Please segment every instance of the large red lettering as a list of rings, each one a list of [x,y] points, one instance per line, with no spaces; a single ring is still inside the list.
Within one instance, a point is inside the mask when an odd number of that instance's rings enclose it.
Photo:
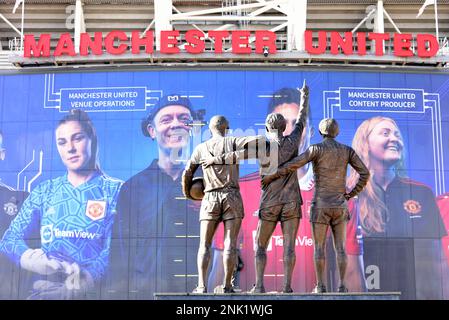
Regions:
[[[305,47],[306,51],[310,54],[317,55],[325,53],[326,49],[327,41],[327,33],[324,31],[319,31],[318,34],[318,47],[314,47],[313,44],[313,32],[309,30],[305,30]]]
[[[358,55],[362,56],[366,55],[366,33],[364,32],[358,32],[357,35],[357,47]]]
[[[27,34],[24,38],[24,57],[30,58],[31,56],[36,57],[44,56],[42,57],[50,57],[50,41],[51,37],[50,34],[41,34],[37,45],[35,38],[33,34]]]
[[[177,37],[179,37],[179,33],[178,29],[173,31],[161,31],[160,38],[160,52],[163,53],[171,54],[175,54],[180,52],[180,50],[177,45],[178,45],[178,41]]]
[[[140,46],[144,46],[145,48],[145,52],[150,54],[153,53],[154,47],[154,37],[153,32],[152,30],[148,30],[142,38],[139,31],[133,31],[132,34],[131,42],[132,52],[134,54],[139,54],[140,52]]]
[[[383,56],[384,52],[384,41],[388,40],[390,38],[389,34],[379,33],[369,33],[369,39],[374,41],[375,43],[375,55],[378,56]]]
[[[439,45],[437,40],[436,37],[430,34],[418,34],[417,37],[417,45],[418,51],[417,49],[418,55],[419,57],[426,58],[435,56],[439,50]]]
[[[104,41],[105,43],[105,47],[107,52],[114,55],[118,55],[122,54],[127,50],[128,46],[127,44],[123,44],[123,43],[116,47],[114,45],[115,39],[117,39],[122,41],[126,41],[129,39],[128,38],[125,32],[121,31],[113,31],[109,32]]]
[[[80,55],[83,56],[87,56],[89,53],[89,47],[95,55],[100,55],[103,53],[102,46],[102,32],[95,32],[93,41],[88,33],[82,33],[80,37]]]
[[[339,48],[341,48],[343,53],[346,55],[350,55],[353,54],[353,45],[352,32],[345,32],[345,34],[344,38],[337,32],[332,30],[331,35],[331,54],[336,55],[340,52]]]
[[[75,56],[76,54],[74,47],[74,44],[70,34],[68,33],[63,33],[65,34],[61,34],[60,38],[54,52],[54,56],[60,56],[64,55]]]
[[[250,46],[249,45],[249,41],[250,31],[232,31],[232,52],[236,54],[250,54],[252,50]]]
[[[227,31],[209,31],[208,34],[209,38],[213,39],[215,41],[214,48],[214,52],[217,53],[223,53],[223,39],[229,37],[229,32]]]
[[[204,52],[205,46],[204,38],[204,34],[202,31],[198,30],[190,30],[186,32],[185,38],[187,43],[185,46],[186,51],[189,53],[194,54],[198,54]]]
[[[256,53],[261,54],[263,54],[265,47],[271,55],[276,53],[276,34],[271,31],[259,30],[255,32],[256,40]]]
[[[394,55],[400,57],[410,57],[414,55],[413,51],[410,49],[411,45],[412,35],[410,34],[395,34],[394,37]]]

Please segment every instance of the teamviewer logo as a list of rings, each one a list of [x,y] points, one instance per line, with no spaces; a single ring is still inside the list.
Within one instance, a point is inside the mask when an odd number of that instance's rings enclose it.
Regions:
[[[46,226],[42,226],[40,232],[41,239],[41,243],[48,243],[52,241],[53,239],[53,225],[44,225]]]

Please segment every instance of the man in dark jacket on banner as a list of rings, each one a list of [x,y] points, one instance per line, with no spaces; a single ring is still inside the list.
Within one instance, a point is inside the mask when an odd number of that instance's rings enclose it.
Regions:
[[[177,94],[170,94],[162,97],[152,111],[141,123],[142,133],[157,142],[158,156],[148,167],[130,178],[122,187],[117,204],[117,217],[114,223],[110,258],[107,297],[115,299],[153,299],[156,292],[184,292],[194,285],[196,270],[196,253],[199,235],[198,217],[199,207],[192,201],[185,199],[182,194],[180,181],[183,168],[183,157],[187,160],[193,122],[202,120],[202,110],[195,111],[188,97]]]

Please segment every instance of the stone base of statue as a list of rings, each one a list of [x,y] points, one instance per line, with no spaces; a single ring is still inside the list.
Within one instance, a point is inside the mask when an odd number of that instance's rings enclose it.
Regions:
[[[248,293],[233,293],[223,294],[207,293],[203,294],[189,293],[154,293],[155,300],[247,300],[245,301],[252,300],[400,300],[400,292],[387,292],[365,293],[322,293],[318,294],[296,293],[289,293],[287,294],[275,292],[268,293],[258,293],[254,294]]]

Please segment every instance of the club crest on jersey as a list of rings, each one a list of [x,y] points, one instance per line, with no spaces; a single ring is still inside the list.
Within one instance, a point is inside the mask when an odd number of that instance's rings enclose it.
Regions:
[[[53,241],[53,225],[43,225],[45,226],[41,226],[40,233],[41,239],[41,243],[49,243]]]
[[[87,217],[91,218],[93,220],[98,220],[104,218],[105,214],[106,206],[106,202],[102,201],[88,200],[85,213]]]
[[[3,208],[5,213],[8,215],[12,216],[17,214],[18,210],[17,201],[15,197],[12,197],[9,201],[5,203]]]
[[[405,209],[411,216],[412,217],[418,217],[420,216],[416,216],[421,212],[422,208],[421,204],[417,201],[413,200],[408,200],[403,203],[404,210]]]

